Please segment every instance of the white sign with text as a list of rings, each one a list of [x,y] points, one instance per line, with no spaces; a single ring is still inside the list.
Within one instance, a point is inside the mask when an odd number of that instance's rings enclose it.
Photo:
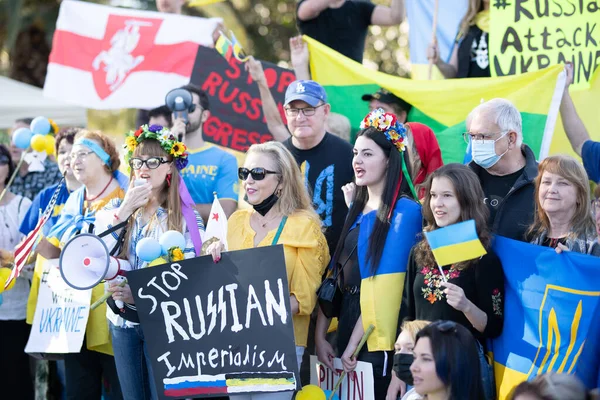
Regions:
[[[372,364],[359,361],[355,370],[346,375],[337,393],[340,400],[374,400],[374,385]],[[310,361],[311,369],[310,384],[319,386],[322,390],[332,390],[337,382],[343,370],[342,364],[339,358],[334,358],[334,370],[330,369],[318,361],[317,356],[311,356]]]
[[[25,352],[30,353],[78,353],[82,346],[90,310],[90,304],[92,289],[84,290],[76,290],[67,285],[61,276],[58,266],[58,258],[45,261],[40,282],[36,309],[30,335]]]

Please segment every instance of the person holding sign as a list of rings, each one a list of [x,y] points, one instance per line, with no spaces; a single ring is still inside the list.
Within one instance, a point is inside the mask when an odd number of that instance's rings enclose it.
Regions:
[[[295,337],[298,364],[299,369],[307,342],[310,316],[316,304],[316,292],[321,282],[321,278],[330,259],[327,243],[321,229],[321,222],[313,208],[298,167],[291,153],[279,141],[252,145],[248,150],[244,165],[238,172],[246,193],[245,199],[253,208],[236,211],[229,219],[227,237],[229,250],[239,250],[279,244],[283,244],[285,256]],[[239,398],[254,399],[291,399],[292,393],[258,395],[239,395]],[[208,251],[217,263],[220,259],[223,245],[218,241],[209,246]]]
[[[582,165],[574,158],[564,155],[557,155],[545,158],[540,164],[538,176],[536,180],[536,206],[535,219],[528,232],[531,243],[554,248],[559,254],[563,251],[572,251],[585,254],[600,256],[600,246],[590,204],[590,192],[587,175]]]
[[[337,342],[338,353],[347,372],[354,371],[358,361],[370,362],[373,368],[374,392],[376,400],[385,398],[392,366],[392,360],[401,299],[401,289],[410,248],[417,242],[417,236],[421,230],[421,206],[405,195],[416,197],[411,180],[410,161],[408,157],[406,131],[394,115],[378,109],[368,114],[361,125],[353,151],[353,165],[356,187],[351,204],[331,265],[333,275],[340,278],[338,284],[342,290],[341,306],[337,309],[320,306],[315,336],[318,360],[333,370],[332,360],[335,356],[332,345],[326,341],[326,334],[331,318],[337,316],[339,320]],[[357,357],[352,356],[369,325],[375,325],[374,331]]]
[[[573,63],[566,63],[565,67],[566,77],[566,83],[560,108],[560,113],[564,129],[573,149],[582,159],[583,165],[587,173],[590,180],[600,184],[600,142],[591,140],[590,136],[583,122],[579,116],[569,92],[569,88],[573,81]]]
[[[469,5],[468,10],[461,22],[459,32],[452,53],[451,57],[448,63],[444,62],[440,57],[440,52],[436,41],[432,42],[427,51],[427,57],[431,63],[436,65],[445,78],[467,78],[490,77],[489,56],[489,0],[469,0]]]
[[[168,230],[174,230],[183,233],[187,243],[181,254],[169,257],[174,260],[199,256],[201,248],[199,231],[204,231],[204,225],[199,213],[193,209],[193,203],[181,177],[179,171],[187,165],[187,155],[184,145],[175,138],[167,129],[157,125],[144,125],[126,137],[126,159],[131,169],[129,190],[123,199],[116,199],[109,203],[99,216],[109,215],[110,227],[128,221],[125,228],[124,239],[118,258],[129,261],[132,271],[149,266],[148,262],[144,261],[138,245],[144,238],[153,238],[157,240]],[[122,286],[115,282],[110,284],[109,291],[113,293],[109,299],[107,312],[118,374],[124,398],[134,400],[143,400],[157,396],[145,339],[142,331],[129,284]],[[113,248],[121,232],[117,230],[106,240],[108,248]],[[120,310],[115,303],[115,299],[124,302],[124,309]]]
[[[474,220],[478,237],[487,252],[484,256],[470,260],[466,260],[449,265],[438,265],[428,241],[424,239],[412,248],[409,258],[400,314],[402,320],[434,320],[442,319],[456,322],[468,328],[479,341],[479,351],[485,384],[487,399],[491,399],[494,393],[493,375],[484,355],[483,343],[485,339],[499,336],[503,328],[504,314],[504,276],[500,260],[490,248],[491,236],[487,225],[488,209],[481,199],[485,196],[476,175],[466,166],[459,164],[447,164],[434,172],[427,180],[423,212],[427,224],[424,231],[429,232],[465,221]]]
[[[37,253],[45,259],[58,258],[62,247],[77,234],[89,232],[96,223],[96,213],[113,199],[124,197],[127,183],[126,177],[119,171],[120,161],[118,152],[112,139],[98,131],[81,130],[76,136],[70,156],[70,165],[77,180],[82,183],[82,187],[71,193],[61,212],[59,219],[47,235],[47,239],[42,239],[37,247]],[[106,318],[106,309],[104,305],[89,313],[84,344],[79,353],[70,353],[65,355],[66,384],[66,396],[67,400],[84,398],[94,400],[102,397],[102,381],[108,382],[107,394],[113,399],[121,398],[121,391],[117,376]],[[92,291],[91,304],[104,295],[104,284],[98,284]],[[30,293],[29,304],[37,304],[37,290]]]

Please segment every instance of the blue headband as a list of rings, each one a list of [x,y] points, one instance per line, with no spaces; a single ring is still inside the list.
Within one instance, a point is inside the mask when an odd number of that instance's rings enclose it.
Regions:
[[[108,153],[99,145],[93,141],[85,138],[81,138],[76,141],[73,145],[82,145],[87,147],[97,155],[101,160],[104,163],[108,166],[111,167],[110,157]]]

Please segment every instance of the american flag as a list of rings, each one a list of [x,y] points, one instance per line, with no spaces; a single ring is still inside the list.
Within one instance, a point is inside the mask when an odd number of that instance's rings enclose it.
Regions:
[[[27,260],[37,241],[38,234],[43,226],[49,218],[52,213],[58,197],[64,183],[64,177],[58,185],[49,203],[34,229],[30,232],[15,251],[15,255],[14,266],[8,279],[5,284],[4,288],[7,289],[11,282],[19,276],[21,271],[25,265]]]

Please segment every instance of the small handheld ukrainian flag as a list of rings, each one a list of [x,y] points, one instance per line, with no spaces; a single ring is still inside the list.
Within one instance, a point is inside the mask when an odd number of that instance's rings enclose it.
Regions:
[[[435,260],[439,266],[444,266],[481,257],[487,253],[478,237],[474,220],[470,220],[455,224],[429,232],[425,232],[425,236],[432,250]]]

